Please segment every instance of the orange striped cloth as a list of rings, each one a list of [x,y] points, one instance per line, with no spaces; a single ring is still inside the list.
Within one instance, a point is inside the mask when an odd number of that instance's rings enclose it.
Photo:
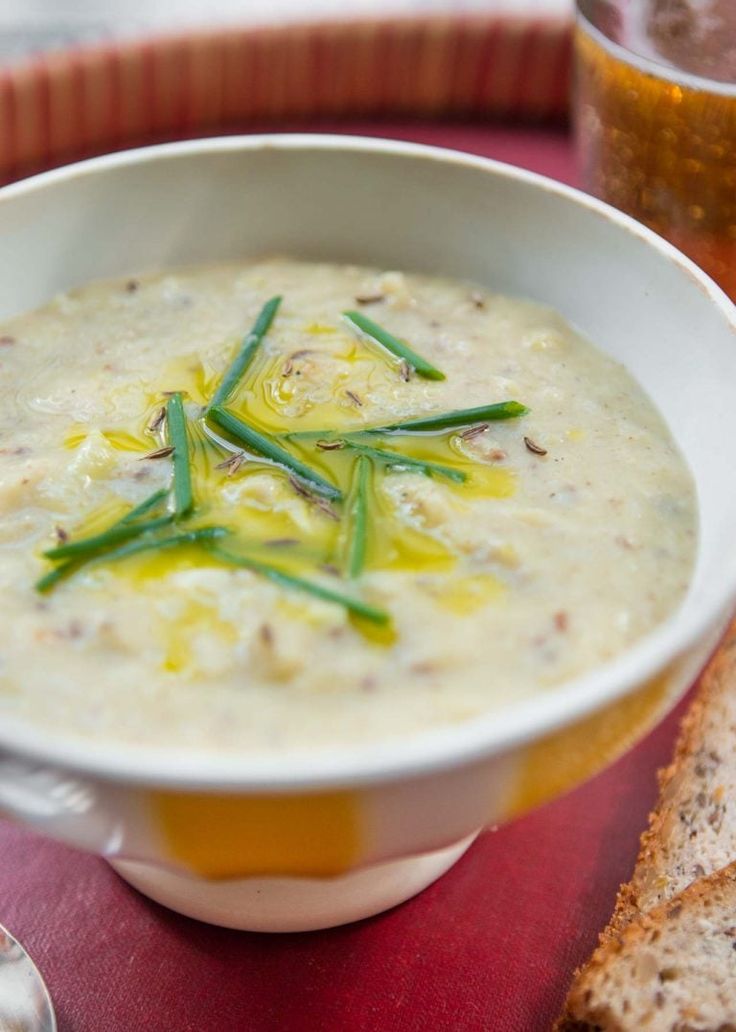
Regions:
[[[0,182],[9,180],[83,156],[154,141],[231,131],[284,120],[365,116],[502,116],[517,119],[564,118],[568,104],[571,31],[567,20],[468,16],[361,20],[200,32],[50,53],[0,69]]]

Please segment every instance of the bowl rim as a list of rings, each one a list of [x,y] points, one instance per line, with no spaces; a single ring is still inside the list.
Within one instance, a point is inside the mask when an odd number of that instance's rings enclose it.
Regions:
[[[304,749],[253,757],[168,747],[89,741],[77,735],[54,734],[26,720],[8,717],[0,724],[0,748],[12,756],[50,764],[112,782],[197,790],[247,793],[341,789],[422,776],[483,761],[561,729],[626,696],[694,646],[723,621],[728,608],[736,598],[736,555],[725,559],[718,584],[711,587],[708,600],[686,619],[683,611],[691,592],[670,616],[623,653],[583,675],[553,687],[548,692],[462,722],[382,742],[316,750]],[[736,305],[695,263],[657,234],[624,213],[579,190],[542,175],[509,164],[447,148],[379,138],[335,134],[273,133],[195,139],[131,149],[95,157],[33,176],[0,189],[0,204],[61,182],[166,159],[268,149],[284,151],[343,151],[402,156],[470,167],[497,177],[515,180],[582,207],[642,241],[683,272],[706,295],[736,336]]]

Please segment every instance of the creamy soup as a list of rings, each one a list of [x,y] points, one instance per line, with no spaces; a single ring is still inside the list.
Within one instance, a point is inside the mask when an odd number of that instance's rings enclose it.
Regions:
[[[697,542],[692,479],[657,411],[624,368],[588,344],[550,309],[445,279],[281,259],[192,269],[85,286],[0,329],[0,710],[76,736],[247,753],[384,740],[466,720],[542,693],[614,656],[660,622],[684,596]]]

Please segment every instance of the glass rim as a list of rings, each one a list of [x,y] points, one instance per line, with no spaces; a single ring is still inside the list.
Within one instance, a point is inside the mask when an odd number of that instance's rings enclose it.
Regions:
[[[623,44],[612,39],[594,24],[582,8],[583,0],[576,0],[575,7],[576,25],[604,49],[609,51],[623,62],[633,66],[642,73],[671,82],[674,86],[682,86],[702,92],[736,99],[736,83],[729,83],[712,79],[682,70],[663,59],[658,61],[655,57],[640,54]]]

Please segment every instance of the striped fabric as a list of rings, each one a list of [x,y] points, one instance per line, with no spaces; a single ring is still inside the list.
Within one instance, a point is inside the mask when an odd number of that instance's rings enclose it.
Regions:
[[[567,109],[570,57],[570,25],[566,20],[471,16],[348,21],[194,33],[51,53],[0,70],[0,181],[7,181],[81,157],[153,141],[227,132],[308,119],[365,116],[504,116],[516,119],[563,118]]]

